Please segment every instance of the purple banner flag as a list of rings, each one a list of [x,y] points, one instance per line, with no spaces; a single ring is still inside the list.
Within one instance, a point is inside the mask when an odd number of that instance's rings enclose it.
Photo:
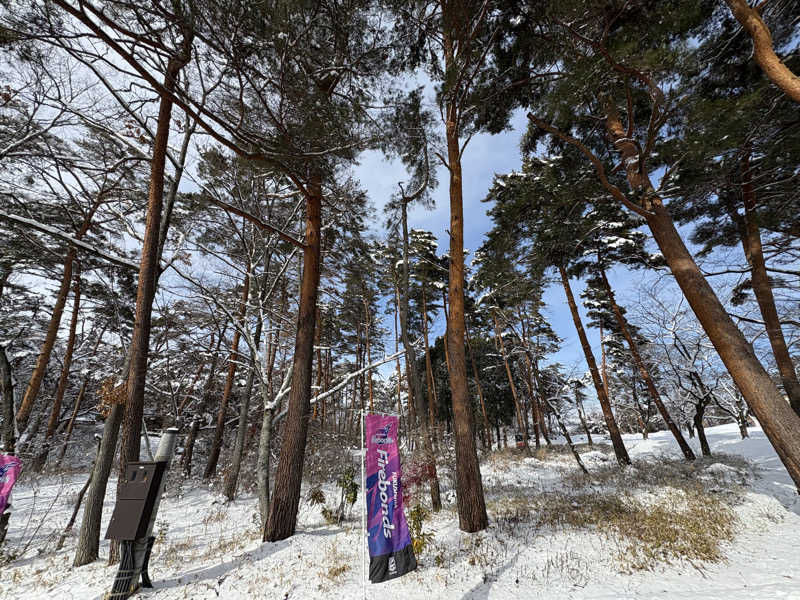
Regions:
[[[15,483],[21,469],[21,462],[16,456],[0,454],[0,513],[4,512],[9,502],[11,490]]]
[[[368,542],[370,557],[369,576],[370,582],[377,583],[401,576],[415,569],[417,565],[403,508],[399,452],[397,444],[398,417],[367,414],[365,418],[366,438],[366,478]]]

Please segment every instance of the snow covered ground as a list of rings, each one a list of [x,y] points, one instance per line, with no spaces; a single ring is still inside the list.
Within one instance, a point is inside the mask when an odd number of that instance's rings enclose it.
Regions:
[[[377,595],[424,600],[537,598],[560,599],[800,599],[800,499],[759,427],[750,428],[750,438],[742,441],[734,424],[707,429],[712,451],[747,458],[702,460],[691,466],[680,465],[678,448],[667,432],[652,434],[647,441],[631,434],[625,441],[635,465],[623,475],[617,474],[613,455],[601,449],[582,448],[582,457],[593,476],[583,479],[568,452],[528,458],[509,453],[484,460],[482,470],[491,523],[489,530],[470,536],[459,531],[446,467],[442,481],[448,505],[423,525],[434,537],[420,556],[421,567],[412,574],[386,583],[366,586],[370,597]],[[259,543],[255,498],[249,495],[226,505],[208,488],[186,484],[180,489],[173,485],[162,503],[155,530],[159,536],[150,565],[155,588],[140,595],[153,599],[258,598],[282,599],[361,598],[362,591],[359,505],[342,528],[326,524],[318,507],[303,501],[297,535],[285,541],[268,545]],[[73,570],[74,534],[66,540],[65,549],[54,553],[55,540],[69,517],[84,475],[23,482],[15,493],[16,508],[5,548],[18,552],[30,541],[23,555],[0,571],[0,598],[100,599],[110,585],[117,567],[106,567],[104,560]],[[679,504],[695,482],[733,512],[735,535],[721,546],[721,561],[669,560],[647,570],[631,568],[629,544],[600,527],[576,527],[568,522],[593,498],[619,496],[655,509],[666,504]],[[658,480],[662,471],[652,469],[662,456],[674,460],[671,475],[679,483]],[[114,503],[109,496],[104,513],[103,534]],[[540,499],[550,498],[550,521],[543,521],[544,505]],[[339,497],[333,486],[325,489],[330,505]],[[566,498],[564,506],[553,512],[552,501]],[[101,556],[107,556],[108,542],[101,543]]]

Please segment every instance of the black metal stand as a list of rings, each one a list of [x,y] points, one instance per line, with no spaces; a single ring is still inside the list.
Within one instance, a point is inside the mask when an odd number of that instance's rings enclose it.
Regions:
[[[142,566],[141,571],[142,587],[147,588],[153,588],[153,586],[149,576],[148,570],[149,560],[155,539],[155,535],[148,538],[146,552],[144,557]]]
[[[134,543],[132,540],[125,540],[121,542],[121,558],[119,568],[111,590],[105,597],[106,600],[124,600],[139,589],[139,582],[133,580],[135,572],[135,563],[133,547]]]

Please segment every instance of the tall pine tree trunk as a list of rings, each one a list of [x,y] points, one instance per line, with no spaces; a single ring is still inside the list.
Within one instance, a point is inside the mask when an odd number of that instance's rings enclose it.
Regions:
[[[640,375],[644,381],[651,397],[670,431],[677,442],[686,460],[695,460],[695,455],[681,433],[679,428],[674,422],[662,401],[651,375],[640,354],[637,346],[631,334],[627,323],[616,301],[614,293],[606,276],[605,270],[600,268],[600,273],[606,293],[615,316],[618,325],[626,341]],[[642,430],[646,434],[646,426]]]
[[[606,423],[618,463],[623,466],[632,464],[624,444],[601,379],[594,356],[585,333],[571,289],[566,271],[560,264],[558,269],[576,330],[578,334],[588,368],[591,374],[598,398]]]
[[[321,182],[318,176],[310,182],[306,202],[306,219],[305,242],[303,253],[303,267],[291,389],[281,451],[275,476],[273,495],[263,537],[263,541],[277,541],[288,538],[295,532],[309,422],[316,308],[321,264]]]
[[[57,336],[72,279],[73,262],[76,256],[76,251],[74,247],[70,247],[64,262],[62,278],[43,344],[38,356],[24,395],[16,415],[17,426],[20,432],[24,432],[27,426],[34,403],[38,395]]]
[[[448,106],[446,128],[448,163],[450,179],[449,193],[450,201],[449,314],[446,334],[448,338],[448,352],[450,360],[450,380],[455,438],[456,460],[456,489],[460,530],[467,532],[477,532],[488,527],[488,522],[479,464],[473,433],[472,408],[467,385],[465,344],[463,194],[458,122],[459,114],[454,99]],[[452,40],[445,34],[445,63],[452,67],[454,59]]]
[[[406,354],[406,367],[408,372],[409,388],[409,412],[412,419],[417,415],[421,433],[423,451],[427,465],[431,502],[434,512],[441,510],[441,502],[440,487],[430,431],[424,408],[424,395],[421,375],[418,370],[416,353],[410,339],[408,330],[409,294],[409,260],[407,214],[407,203],[403,201],[401,207],[401,218],[403,241],[403,263],[399,313],[402,339]]]
[[[800,385],[782,330],[771,285],[766,268],[758,222],[756,194],[752,182],[749,150],[742,160],[742,193],[745,211],[744,222],[744,234],[741,239],[745,254],[751,267],[752,288],[765,324],[767,334],[784,388],[794,412],[800,415]]]
[[[183,39],[183,47],[169,59],[164,80],[165,93],[160,98],[157,126],[153,145],[146,217],[138,281],[135,318],[129,354],[130,362],[127,378],[127,395],[122,426],[118,490],[123,484],[128,462],[139,460],[141,438],[141,430],[144,406],[145,383],[147,372],[152,309],[159,273],[159,253],[164,193],[165,171],[173,104],[170,94],[175,90],[180,72],[190,59],[191,39]]]
[[[800,418],[787,403],[756,356],[753,348],[733,322],[686,247],[675,226],[671,216],[653,187],[646,172],[639,170],[638,149],[628,137],[613,105],[607,112],[607,129],[627,170],[628,181],[632,189],[644,194],[647,223],[672,273],[698,320],[714,346],[732,378],[760,423],[765,433],[800,491],[800,426]]]

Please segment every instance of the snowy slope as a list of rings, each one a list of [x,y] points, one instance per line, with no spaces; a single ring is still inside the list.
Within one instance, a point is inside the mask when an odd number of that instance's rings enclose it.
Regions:
[[[724,425],[707,430],[712,451],[746,457],[754,467],[736,467],[736,461],[703,460],[691,468],[690,475],[719,487],[719,494],[735,498],[736,536],[723,547],[724,560],[714,563],[677,561],[644,571],[621,568],[619,557],[625,546],[596,530],[543,525],[511,517],[495,518],[511,498],[524,511],[526,500],[549,494],[573,493],[580,486],[599,491],[612,480],[578,483],[580,476],[570,455],[485,461],[482,470],[492,524],[489,530],[472,536],[460,533],[452,503],[424,526],[435,533],[431,547],[420,555],[422,566],[415,572],[396,580],[366,587],[370,597],[390,595],[410,599],[507,599],[511,598],[638,599],[652,598],[730,600],[780,598],[800,599],[800,502],[789,479],[759,428],[751,428],[749,440],[740,440],[736,425]],[[155,532],[161,532],[150,567],[155,587],[139,596],[154,599],[255,598],[362,598],[359,506],[344,527],[327,526],[318,508],[302,502],[298,534],[283,543],[261,544],[258,539],[253,496],[224,505],[207,488],[171,489],[161,506]],[[26,481],[16,492],[16,511],[6,545],[13,550],[33,538],[25,554],[0,572],[0,598],[101,599],[116,571],[100,562],[72,570],[74,536],[67,539],[66,550],[53,553],[54,539],[67,520],[83,476],[61,480],[50,478],[34,484]],[[618,491],[654,502],[673,501],[673,492],[653,484],[632,491],[637,477],[662,456],[679,458],[678,449],[667,433],[657,433],[645,441],[634,435],[625,438],[635,465],[623,478],[632,488]],[[613,459],[606,451],[584,450],[583,458],[592,473],[615,471]],[[103,533],[114,501],[109,497],[104,514]],[[107,556],[107,542],[102,542],[101,555]],[[336,497],[332,486],[327,497]],[[738,490],[731,496],[725,487]],[[574,507],[564,506],[565,515]]]

